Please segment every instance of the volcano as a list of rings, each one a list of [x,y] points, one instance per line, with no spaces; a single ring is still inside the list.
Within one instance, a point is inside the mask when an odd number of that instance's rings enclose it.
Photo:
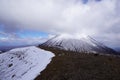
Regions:
[[[63,35],[58,35],[50,39],[44,43],[40,45],[39,46],[39,47],[46,48],[52,48],[62,50],[68,51],[72,51],[82,53],[100,53],[111,54],[115,54],[116,52],[116,51],[108,47],[92,38],[93,37],[87,36],[77,36],[66,34],[61,34]]]

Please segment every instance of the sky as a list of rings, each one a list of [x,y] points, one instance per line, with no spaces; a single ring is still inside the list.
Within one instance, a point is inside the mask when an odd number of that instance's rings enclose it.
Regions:
[[[120,47],[120,1],[118,0],[0,0],[0,47],[4,46],[25,45],[37,44],[41,43],[55,35],[67,33],[77,35],[75,34],[89,35],[93,37],[95,39],[109,46],[114,48],[116,47]]]

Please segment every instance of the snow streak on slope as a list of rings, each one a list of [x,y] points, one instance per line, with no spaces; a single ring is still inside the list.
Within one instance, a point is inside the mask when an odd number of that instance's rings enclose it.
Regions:
[[[111,49],[98,42],[89,36],[80,36],[82,35],[78,36],[80,35],[77,36],[66,34],[62,35],[59,35],[49,40],[41,45],[39,46],[49,47],[58,48],[63,50],[67,50],[79,52],[92,53],[106,53],[107,52],[108,53],[113,52],[115,51]]]
[[[19,48],[11,50],[2,54],[0,54],[0,80],[32,80],[39,75],[42,70],[44,70],[48,63],[49,64],[51,60],[51,59],[54,55],[53,53],[46,51],[43,50],[33,46],[31,47]]]

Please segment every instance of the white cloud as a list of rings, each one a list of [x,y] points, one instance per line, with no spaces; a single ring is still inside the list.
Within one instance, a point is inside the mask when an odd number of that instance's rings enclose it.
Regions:
[[[105,39],[110,39],[109,36],[114,36],[118,39],[119,37],[115,35],[116,31],[116,29],[119,29],[120,31],[120,27],[118,27],[120,24],[120,13],[119,15],[120,9],[120,4],[119,0],[104,0],[97,2],[94,0],[89,0],[88,3],[84,4],[81,1],[77,0],[34,0],[10,0],[0,0],[0,23],[1,23],[5,25],[4,28],[10,30],[14,28],[17,29],[21,28],[22,29],[29,29],[47,32],[54,34],[65,33],[77,34],[76,33],[98,36],[102,35],[103,36],[107,38]],[[113,27],[116,28],[112,32]],[[117,33],[120,37],[120,32]]]
[[[48,39],[46,38],[1,38],[0,41],[0,45],[1,43],[0,47],[4,46],[2,47],[7,46],[19,46],[32,45],[37,45],[42,43],[46,41]]]
[[[9,46],[19,46],[32,45],[37,45],[42,43],[46,41],[48,38],[37,37],[33,37],[27,38],[29,37],[23,38],[22,38],[18,36],[14,35],[16,34],[12,34],[1,32],[0,33],[0,45],[1,43],[0,47]]]

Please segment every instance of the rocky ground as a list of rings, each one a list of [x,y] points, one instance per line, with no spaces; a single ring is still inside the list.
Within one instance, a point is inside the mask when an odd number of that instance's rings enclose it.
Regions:
[[[50,48],[49,49],[45,48],[47,49],[45,50],[49,50],[55,53],[56,55],[53,59],[52,61],[42,73],[41,71],[41,75],[36,78],[35,80],[120,80],[120,57],[112,56],[114,55],[109,56],[96,54],[89,54],[81,53],[81,54],[79,53],[67,51],[58,50]]]

